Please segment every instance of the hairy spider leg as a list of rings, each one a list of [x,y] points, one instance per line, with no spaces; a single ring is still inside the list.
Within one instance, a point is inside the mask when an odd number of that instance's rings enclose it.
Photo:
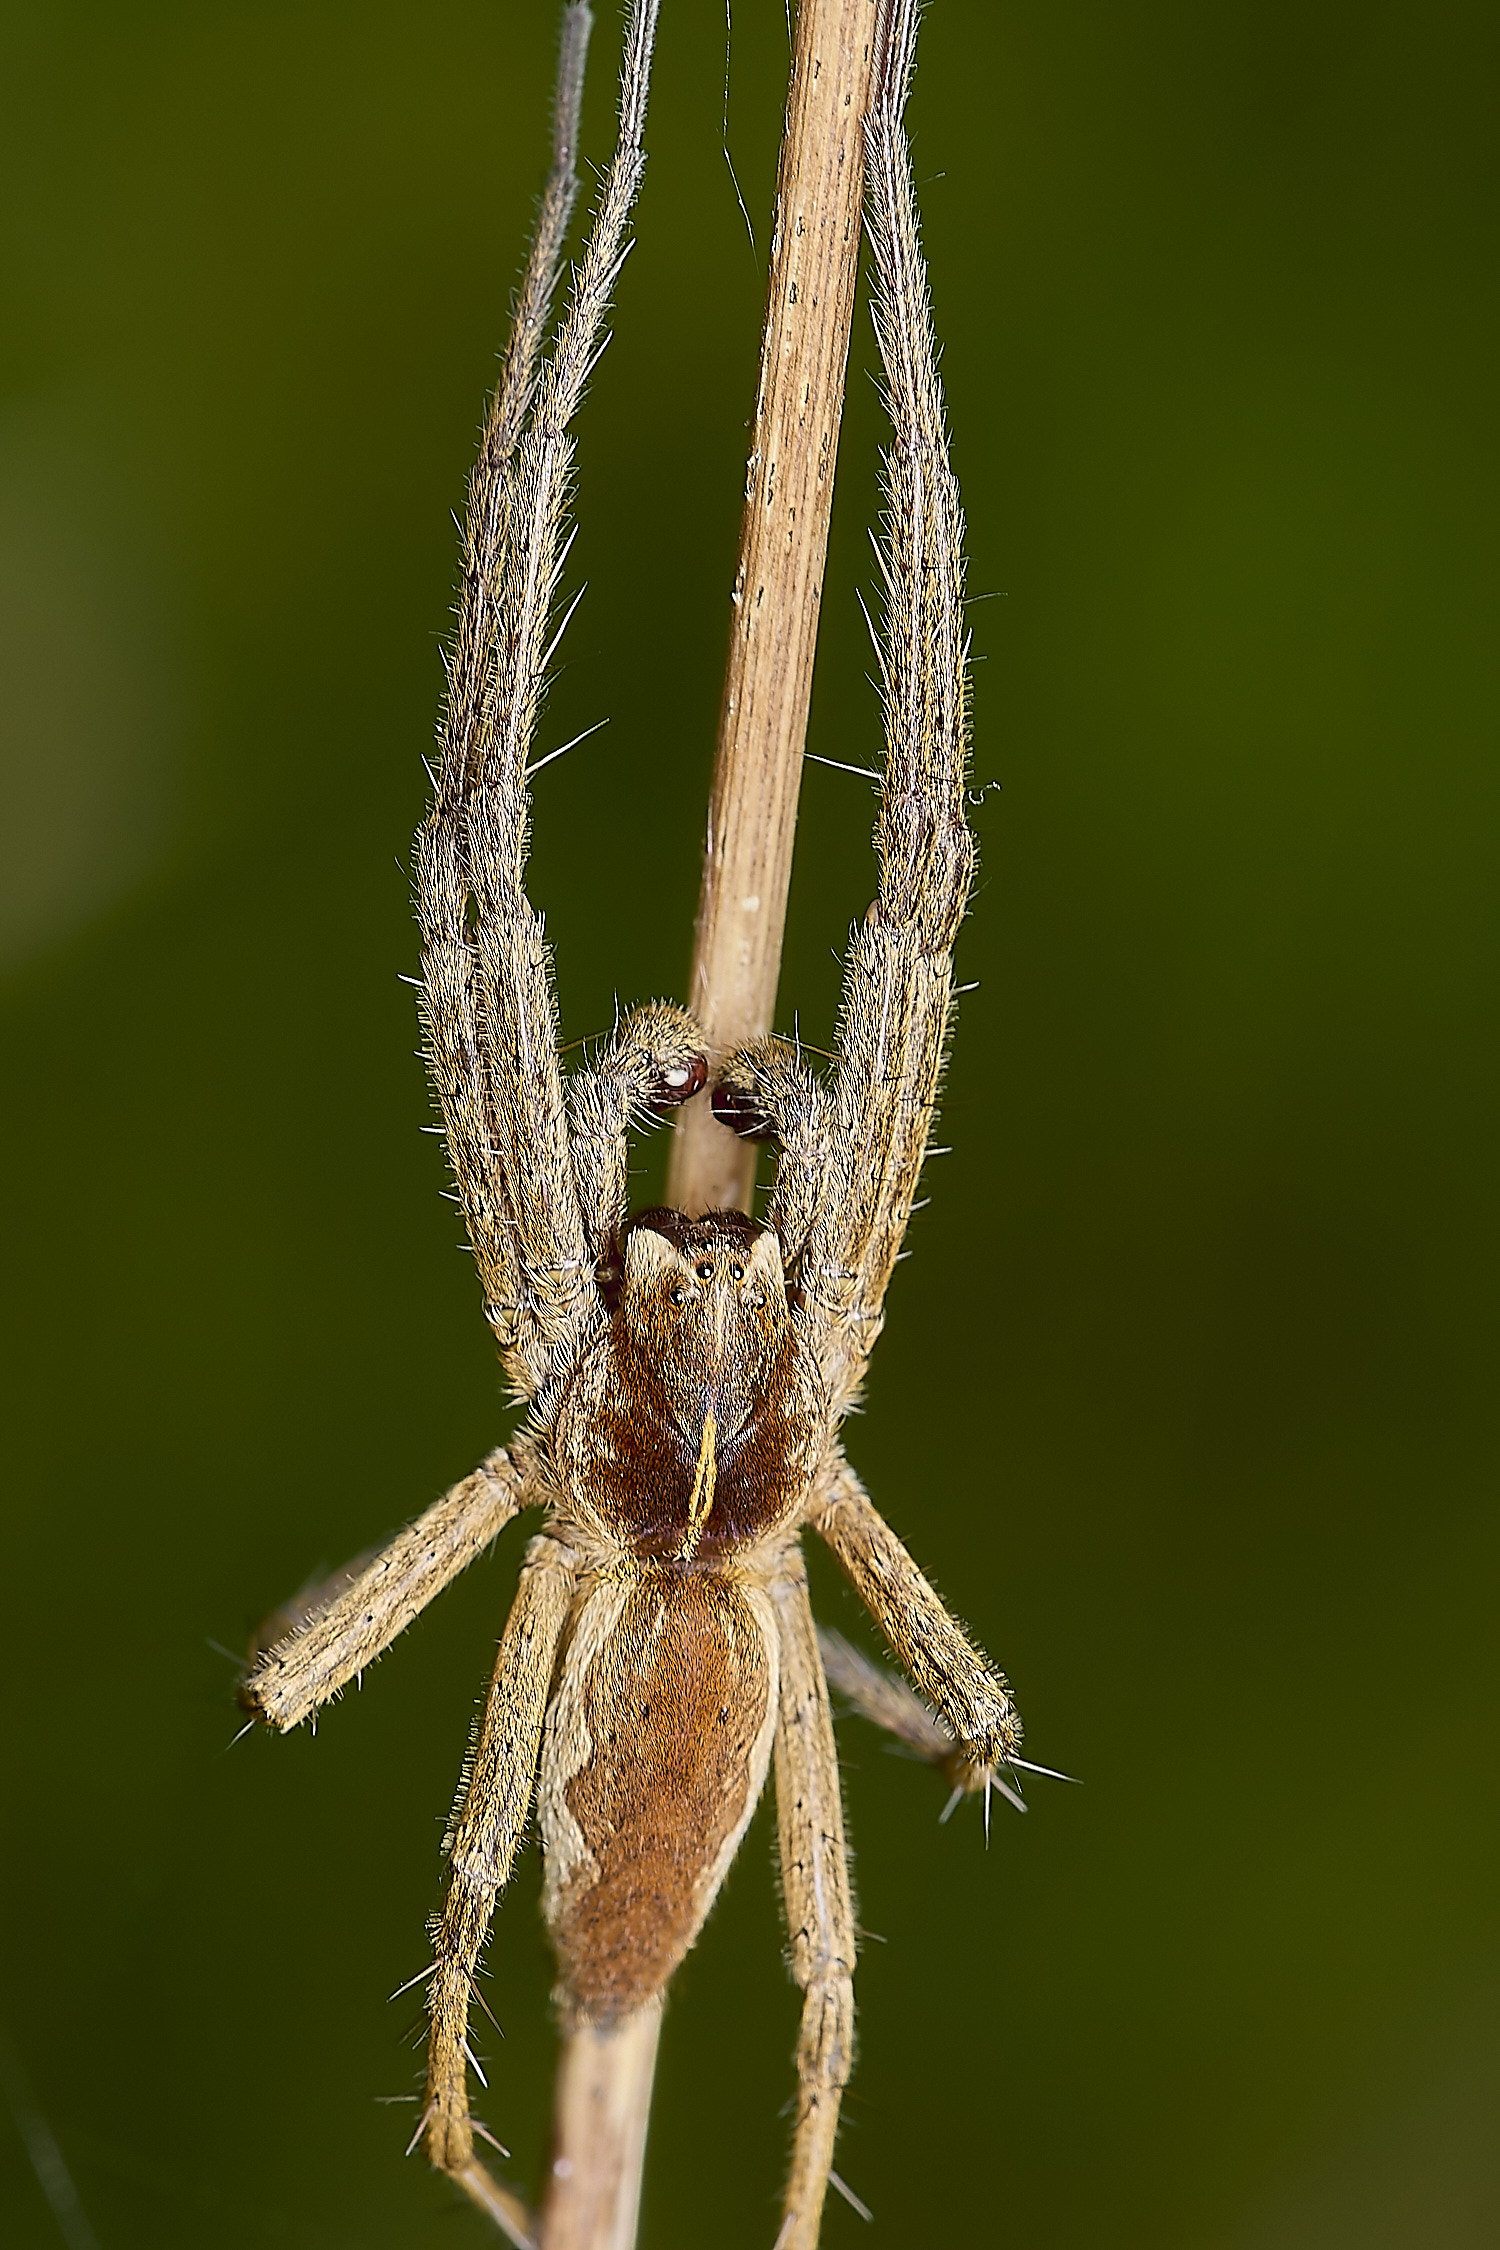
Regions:
[[[968,641],[963,616],[963,516],[948,453],[942,397],[903,117],[920,14],[915,0],[882,0],[875,79],[865,133],[866,210],[874,264],[874,315],[893,433],[884,464],[885,536],[877,551],[886,588],[881,660],[887,755],[875,836],[880,876],[876,899],[852,934],[846,960],[833,1079],[822,1098],[798,1057],[765,1043],[730,1065],[762,1097],[784,1151],[772,1206],[797,1245],[797,1274],[837,1413],[851,1405],[883,1320],[884,1300],[911,1212],[936,1110],[951,1013],[951,952],[966,907],[975,854],[964,811],[969,749]]]
[[[587,10],[570,12],[559,85],[553,178],[522,288],[521,309],[540,308],[523,344],[512,342],[469,490],[462,573],[432,805],[417,839],[417,900],[423,940],[422,1012],[427,1060],[492,1327],[511,1378],[525,1397],[543,1394],[600,1313],[587,1236],[574,1182],[558,1052],[556,1008],[542,922],[524,891],[530,820],[526,776],[548,665],[555,647],[554,608],[563,565],[574,444],[567,431],[606,336],[603,328],[645,162],[641,146],[658,0],[635,0],[625,36],[617,142],[549,358],[539,360],[536,339],[557,268],[562,233],[548,215],[570,203]]]
[[[946,1821],[963,1797],[995,1789],[1017,1810],[1024,1813],[1028,1808],[1018,1789],[1000,1778],[993,1768],[975,1766],[957,1743],[950,1728],[895,1674],[877,1665],[835,1631],[820,1626],[818,1633],[819,1650],[831,1691],[843,1696],[855,1713],[894,1737],[913,1757],[937,1769],[948,1780],[951,1792],[939,1822]]]
[[[799,2085],[793,2153],[777,2250],[815,2250],[830,2171],[842,2097],[853,2063],[855,1930],[832,1715],[800,1555],[794,1548],[773,1590],[781,1638],[781,1677],[774,1753],[780,1863],[793,1978],[805,1995],[796,2059]]]
[[[808,1519],[832,1552],[918,1692],[942,1714],[967,1759],[976,1766],[1003,1769],[1022,1741],[1022,1726],[1006,1681],[954,1620],[901,1541],[882,1518],[849,1465],[841,1460],[810,1506]]]
[[[572,1549],[543,1534],[530,1543],[502,1638],[479,1733],[465,1771],[449,1840],[450,1874],[444,1907],[433,1926],[434,1964],[427,1997],[431,2024],[425,2102],[419,2134],[432,2165],[449,2174],[522,2250],[534,2250],[534,2224],[523,2202],[499,2184],[475,2153],[467,2090],[467,2067],[477,2067],[468,2042],[468,2006],[496,1901],[509,1878],[529,1811],[553,1671],[575,1584],[576,1560]]]
[[[474,1471],[406,1527],[369,1561],[327,1602],[313,1603],[300,1627],[260,1654],[240,1689],[241,1705],[281,1733],[294,1728],[371,1665],[441,1590],[465,1569],[524,1507],[542,1504],[534,1443],[524,1438],[497,1449]]]
[[[922,1762],[938,1764],[953,1754],[956,1746],[951,1732],[896,1675],[871,1661],[863,1652],[834,1629],[818,1627],[819,1652],[831,1692],[842,1696],[854,1711],[895,1738]]]
[[[917,0],[883,0],[883,43],[865,135],[867,221],[874,267],[874,317],[894,435],[885,457],[883,675],[887,756],[876,836],[880,873],[877,897],[852,938],[846,961],[832,1111],[845,1176],[814,1222],[807,1255],[813,1300],[838,1305],[840,1317],[824,1345],[825,1372],[836,1407],[851,1401],[881,1324],[885,1295],[908,1223],[934,1117],[950,1022],[952,949],[965,910],[975,856],[963,809],[969,750],[968,640],[963,617],[963,518],[948,448],[904,117],[919,18]]]

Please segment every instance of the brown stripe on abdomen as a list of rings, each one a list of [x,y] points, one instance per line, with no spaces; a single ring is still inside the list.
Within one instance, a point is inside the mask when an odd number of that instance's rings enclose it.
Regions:
[[[561,1997],[568,2013],[606,2023],[658,1993],[695,1940],[763,1784],[774,1726],[777,1655],[774,1617],[764,1596],[707,1574],[646,1576],[626,1590],[609,1583],[589,1593],[577,1618],[548,1721],[540,1799],[547,1870],[546,1911],[562,1967]]]

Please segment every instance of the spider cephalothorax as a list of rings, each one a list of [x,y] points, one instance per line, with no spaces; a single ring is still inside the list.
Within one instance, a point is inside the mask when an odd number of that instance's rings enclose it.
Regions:
[[[820,1078],[796,1043],[767,1038],[713,1059],[693,1017],[661,1002],[626,1016],[591,1064],[564,1080],[546,946],[524,887],[531,743],[553,636],[571,458],[567,428],[595,359],[637,183],[655,0],[634,0],[623,72],[619,143],[548,359],[540,348],[574,187],[572,151],[587,8],[566,11],[556,161],[473,483],[434,799],[416,849],[426,1052],[486,1311],[526,1418],[514,1438],[260,1658],[243,1691],[252,1712],[283,1729],[314,1713],[524,1506],[547,1511],[527,1554],[450,1832],[449,1892],[433,1932],[427,2089],[416,2138],[519,2245],[535,2242],[535,2221],[475,2155],[467,2020],[489,1921],[537,1797],[562,2014],[580,2038],[654,2022],[668,1976],[695,1939],[773,1762],[791,1970],[804,1993],[794,2151],[778,2250],[813,2250],[852,2056],[855,1937],[828,1687],[800,1551],[805,1530],[826,1541],[930,1709],[839,1642],[826,1657],[850,1699],[945,1770],[958,1791],[1009,1787],[1021,1729],[1005,1682],[959,1628],[865,1494],[842,1452],[841,1427],[863,1380],[928,1150],[952,1009],[951,956],[973,868],[965,811],[968,709],[961,513],[948,455],[902,117],[916,28],[916,0],[881,0],[864,156],[879,338],[894,436],[886,461],[884,683],[886,738],[875,899],[850,936],[833,1068]],[[709,1075],[718,1118],[780,1152],[764,1226],[736,1211],[628,1213],[629,1135],[634,1123],[699,1093]],[[607,2240],[633,2240],[633,2211],[624,2207]]]
[[[634,1217],[623,1231],[617,1301],[608,1327],[582,1359],[555,1413],[551,1441],[552,1467],[580,1518],[638,1560],[680,1571],[707,1569],[787,1523],[803,1498],[817,1462],[826,1416],[817,1366],[797,1331],[788,1302],[779,1239],[738,1212],[716,1212],[694,1220],[668,1210],[653,1210]]]

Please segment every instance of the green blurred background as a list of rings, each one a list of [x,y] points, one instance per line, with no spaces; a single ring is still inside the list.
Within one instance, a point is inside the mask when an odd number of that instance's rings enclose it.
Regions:
[[[865,1950],[861,2055],[839,2162],[876,2211],[879,2240],[1290,2250],[1500,2243],[1500,1896],[1496,1896],[1495,1163],[1496,21],[1490,8],[1343,1],[1057,6],[934,0],[911,119],[977,605],[983,877],[944,1139],[851,1451],[895,1525],[1008,1668],[1038,1756],[1086,1780],[1039,1784],[985,1852],[974,1810],[938,1826],[943,1786],[843,1729]],[[458,502],[545,153],[550,4],[8,6],[3,17],[6,1528],[3,2004],[17,2098],[58,2140],[99,2245],[463,2246],[494,2238],[419,2161],[401,2162],[441,1825],[522,1539],[514,1533],[310,1737],[226,1746],[232,1665],[254,1619],[425,1504],[506,1426],[413,1050],[406,870],[453,573]],[[638,248],[581,429],[581,532],[570,570],[587,592],[545,720],[544,748],[608,714],[610,726],[538,779],[534,892],[550,916],[567,1039],[606,1025],[617,993],[682,992],[726,626],[788,39],[780,0],[736,0],[729,141],[759,246],[752,251],[723,156],[724,19],[708,0],[666,0]],[[782,1968],[764,1807],[699,1951],[676,1980],[659,2082],[642,2245],[770,2245],[797,1998]],[[856,587],[868,587],[881,432],[867,312],[858,317],[812,747],[867,764],[879,738]],[[870,892],[868,785],[809,769],[780,1010],[826,1041],[838,947]],[[534,2188],[546,2155],[550,1977],[528,1854],[492,1954],[498,2013],[487,2114]],[[0,2114],[0,2231],[8,2244],[61,2242],[17,2132]],[[602,11],[586,146],[607,153],[617,18]],[[820,1611],[859,1633],[853,1601],[814,1558]],[[835,2200],[825,2239],[865,2239]]]

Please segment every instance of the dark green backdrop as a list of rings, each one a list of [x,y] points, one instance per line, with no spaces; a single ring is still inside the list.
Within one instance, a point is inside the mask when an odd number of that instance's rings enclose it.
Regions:
[[[972,527],[983,880],[961,952],[965,1002],[938,1166],[851,1449],[894,1523],[1015,1680],[1035,1754],[1085,1777],[1078,1790],[1040,1784],[984,1851],[973,1811],[939,1828],[941,1785],[844,1730],[862,1919],[862,2052],[839,2162],[876,2211],[877,2242],[1469,2250],[1500,2240],[1494,1333],[1495,141],[1490,10],[1432,3],[1051,4],[934,0],[912,113],[956,453]],[[101,2250],[135,2245],[482,2245],[484,2227],[414,2160],[404,2165],[416,2000],[384,1997],[423,1962],[439,1835],[521,1537],[457,1586],[315,1737],[226,1747],[231,1665],[253,1619],[319,1565],[347,1556],[432,1499],[505,1427],[496,1370],[426,1120],[411,1001],[407,858],[453,570],[457,503],[524,231],[541,177],[554,14],[550,5],[10,5],[4,23],[6,1579],[4,2007],[12,2058],[75,2177]],[[666,0],[638,246],[581,431],[581,532],[571,569],[587,594],[542,745],[612,722],[538,782],[534,887],[555,938],[566,1038],[630,998],[683,989],[762,291],[786,33],[781,0],[736,0],[729,139],[760,246],[743,229],[721,148],[724,23],[711,0]],[[677,1980],[665,2034],[644,2249],[768,2248],[783,2161],[796,1998],[783,1972],[763,1809],[698,1953]],[[857,591],[882,433],[861,309],[812,725],[813,749],[867,764],[878,738]],[[867,785],[809,769],[783,983],[782,1015],[826,1039],[835,951],[869,893]],[[530,1855],[497,1935],[494,2125],[533,2186],[543,2160],[554,2036]],[[1,2113],[0,2230],[8,2244],[62,2241]],[[608,148],[614,10],[597,38],[586,145]],[[852,1601],[815,1565],[822,1613],[857,1630]]]

